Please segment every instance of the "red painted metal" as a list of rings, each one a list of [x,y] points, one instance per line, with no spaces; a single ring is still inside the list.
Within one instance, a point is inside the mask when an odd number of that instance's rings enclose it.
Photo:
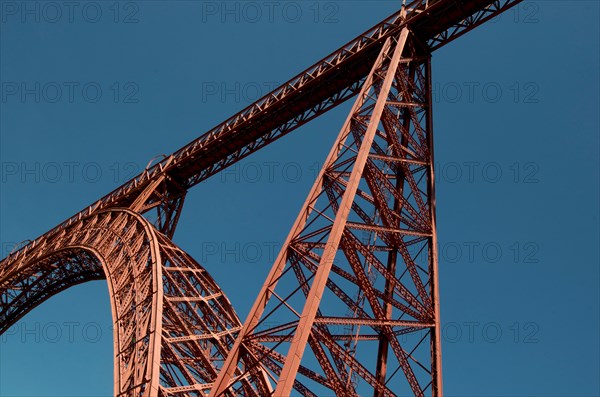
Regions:
[[[282,370],[277,374],[276,396],[290,395],[306,350],[310,350],[320,370],[327,375],[327,386],[337,395],[362,395],[367,387],[374,396],[397,395],[408,391],[419,397],[429,391],[441,396],[441,374],[435,240],[430,81],[430,54],[406,27],[396,36],[387,39],[309,195],[239,335],[210,394],[217,397],[244,378],[233,372],[252,369],[238,364],[247,354],[256,355],[252,341],[257,341],[286,357]],[[331,326],[336,323],[344,323],[347,332],[335,336]],[[258,325],[278,323],[285,318],[286,327]],[[367,369],[361,362],[376,362],[374,369]],[[398,379],[402,373],[408,384],[407,389]],[[413,342],[403,341],[410,334],[417,334]],[[357,374],[361,382],[352,379],[352,373]]]
[[[22,260],[0,269],[0,278],[9,288],[3,287],[2,331],[6,330],[15,320],[49,297],[73,285],[95,279],[107,278],[115,330],[114,348],[115,358],[115,396],[154,395],[159,391],[172,396],[188,396],[190,391],[207,390],[216,377],[216,368],[226,355],[241,325],[228,300],[206,271],[165,236],[157,231],[149,221],[134,211],[127,209],[101,210],[76,223],[68,230],[45,241],[45,245],[36,247]],[[259,367],[241,383],[241,388],[248,391],[247,395],[263,395],[270,389]]]
[[[442,396],[431,102],[431,52],[513,6],[521,0],[484,1],[416,0],[264,97],[45,234],[0,261],[0,334],[46,299],[71,286],[91,280],[107,279],[114,321],[115,395],[124,396],[257,396],[320,395],[327,389],[339,396],[412,394]],[[204,269],[171,241],[188,189],[355,95],[357,99],[243,327],[226,297]]]

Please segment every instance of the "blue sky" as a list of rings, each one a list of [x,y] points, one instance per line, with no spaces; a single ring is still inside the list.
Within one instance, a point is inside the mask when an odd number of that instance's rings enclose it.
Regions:
[[[447,396],[599,396],[599,217],[599,6],[597,1],[528,1],[436,52],[433,59],[434,109],[444,384]],[[62,3],[0,1],[1,158],[0,235],[3,258],[18,241],[33,239],[137,173],[155,156],[172,152],[393,12],[399,1],[311,1],[274,3],[270,6],[260,2],[75,2],[72,7]],[[348,103],[191,190],[174,240],[208,269],[244,318],[343,121]],[[107,396],[112,394],[112,341],[110,307],[105,283],[95,282],[72,288],[36,308],[0,338],[0,396]]]

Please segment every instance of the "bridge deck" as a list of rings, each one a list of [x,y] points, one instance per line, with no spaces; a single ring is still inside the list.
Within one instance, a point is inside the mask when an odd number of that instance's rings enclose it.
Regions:
[[[276,140],[355,95],[386,38],[399,32],[404,26],[408,26],[423,43],[423,51],[434,51],[523,0],[465,0],[414,0],[407,5],[405,17],[402,11],[398,11],[241,111],[121,186],[43,235],[12,253],[0,263],[5,266],[8,261],[22,260],[27,251],[36,247],[46,238],[99,209],[114,207],[128,207],[145,187],[165,174],[175,184],[186,190],[205,179]]]

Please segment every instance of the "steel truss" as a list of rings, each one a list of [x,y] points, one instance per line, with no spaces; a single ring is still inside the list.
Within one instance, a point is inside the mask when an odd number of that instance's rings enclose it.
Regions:
[[[399,35],[387,40],[363,86],[345,123],[227,359],[210,396],[219,396],[236,385],[244,378],[233,375],[248,354],[258,356],[255,341],[286,357],[281,370],[273,375],[277,380],[276,396],[290,396],[301,362],[313,362],[313,372],[322,372],[324,383],[309,375],[305,377],[330,389],[338,396],[363,396],[367,386],[375,396],[392,396],[409,391],[421,397],[430,389],[434,395],[441,395],[439,323],[432,142],[430,56],[427,49],[406,28]],[[402,375],[408,381],[408,389],[401,379]],[[343,324],[344,332],[335,332]],[[302,395],[309,395],[297,388]]]
[[[37,248],[22,260],[0,269],[2,284],[2,319],[0,334],[25,313],[53,295],[71,286],[90,280],[107,279],[115,330],[114,346],[115,358],[115,396],[201,396],[209,389],[241,326],[240,322],[229,301],[208,273],[188,255],[138,213],[128,209],[102,210],[82,220]],[[232,390],[229,396],[262,396],[268,394],[269,386],[261,369],[254,366],[254,370],[246,372],[238,390]]]
[[[107,279],[114,323],[115,396],[287,396],[294,392],[310,397],[332,392],[339,396],[442,395],[431,107],[431,53],[522,0],[416,0],[229,119],[161,161],[43,235],[19,248],[0,262],[0,335],[40,303],[71,286],[92,280]],[[188,189],[324,113],[353,96],[357,100],[243,326],[226,297],[204,269],[171,241]]]

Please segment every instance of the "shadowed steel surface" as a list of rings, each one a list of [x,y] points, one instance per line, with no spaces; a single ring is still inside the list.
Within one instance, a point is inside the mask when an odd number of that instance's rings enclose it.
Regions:
[[[0,334],[46,299],[67,288],[90,280],[107,279],[114,323],[115,395],[130,396],[286,396],[292,393],[313,397],[326,390],[340,396],[442,395],[431,103],[431,52],[521,1],[467,1],[438,0],[413,2],[254,103],[35,240],[0,261]],[[222,291],[203,268],[171,241],[188,189],[352,97],[357,99],[243,327]]]

